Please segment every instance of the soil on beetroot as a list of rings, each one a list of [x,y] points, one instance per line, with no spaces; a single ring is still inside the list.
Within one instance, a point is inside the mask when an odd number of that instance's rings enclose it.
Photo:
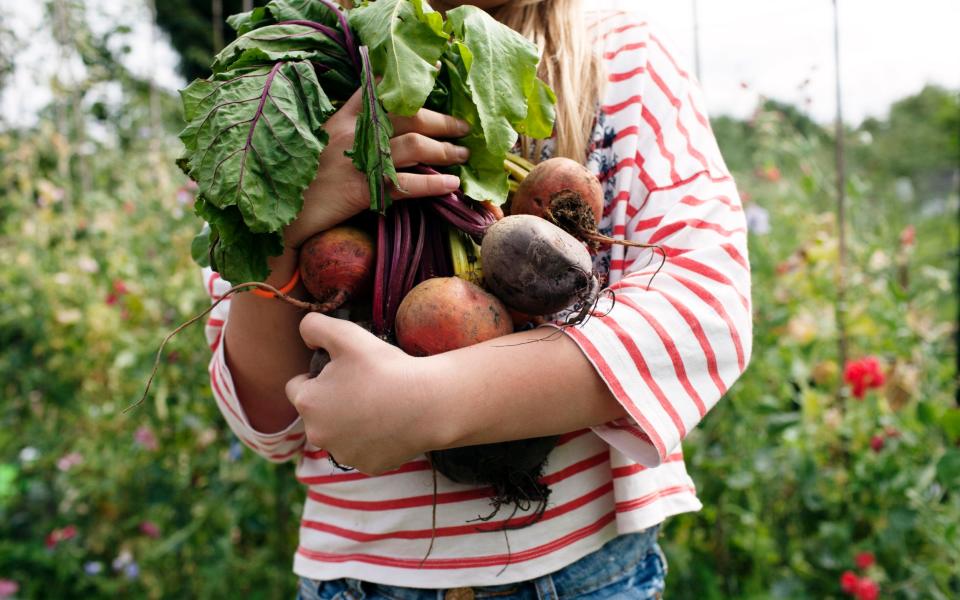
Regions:
[[[546,217],[559,227],[587,244],[593,252],[598,251],[600,245],[595,237],[597,233],[597,224],[593,211],[578,192],[571,190],[562,190],[551,197],[550,206],[545,212]]]

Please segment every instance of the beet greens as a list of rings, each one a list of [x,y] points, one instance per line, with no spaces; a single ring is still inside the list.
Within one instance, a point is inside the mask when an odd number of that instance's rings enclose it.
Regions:
[[[371,209],[386,215],[397,174],[388,148],[392,130],[387,114],[412,115],[426,104],[470,122],[472,133],[458,141],[472,150],[468,163],[449,169],[461,177],[464,195],[500,204],[505,200],[508,187],[502,161],[520,132],[546,138],[552,129],[554,96],[536,76],[538,56],[535,46],[476,7],[464,6],[448,11],[446,20],[423,0],[375,0],[346,12],[330,0],[273,0],[265,6],[227,19],[240,36],[215,57],[210,78],[196,80],[181,92],[187,126],[180,134],[186,151],[178,163],[199,186],[198,213],[209,225],[194,243],[194,256],[230,281],[263,280],[268,275],[267,258],[282,252],[282,230],[302,210],[302,193],[313,178],[327,138],[322,124],[361,86],[364,101],[350,157],[369,182]],[[425,241],[421,252],[428,265],[437,266],[429,257],[431,245]]]

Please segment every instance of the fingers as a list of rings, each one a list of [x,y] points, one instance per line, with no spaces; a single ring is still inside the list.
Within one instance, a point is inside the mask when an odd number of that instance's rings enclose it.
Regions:
[[[396,167],[400,168],[412,166],[417,164],[436,165],[451,165],[465,162],[469,157],[469,152],[467,148],[446,142],[442,142],[418,133],[407,133],[391,139],[391,151],[393,160]]]
[[[438,138],[455,138],[465,136],[470,130],[470,126],[466,122],[448,115],[426,109],[421,109],[413,117],[389,116],[394,126],[395,135],[399,136],[406,133],[419,133],[426,136]]]
[[[318,313],[309,313],[300,322],[300,334],[307,346],[312,349],[323,348],[333,357],[344,351],[352,339],[360,333],[366,333],[362,328],[348,321],[331,317]]]
[[[286,384],[285,391],[287,398],[295,407],[297,406],[295,402],[300,396],[299,395],[300,391],[309,379],[308,374],[301,374],[289,380]]]
[[[399,188],[391,192],[391,197],[395,199],[427,197],[443,195],[456,191],[460,186],[460,179],[453,175],[442,174],[434,175],[425,175],[405,173],[398,173]]]

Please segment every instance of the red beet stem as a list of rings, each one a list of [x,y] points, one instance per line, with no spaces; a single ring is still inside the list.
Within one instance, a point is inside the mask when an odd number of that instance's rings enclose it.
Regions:
[[[423,254],[424,244],[424,240],[426,232],[425,227],[425,214],[420,203],[417,204],[418,232],[416,238],[413,256],[411,262],[411,266],[404,284],[403,291],[404,296],[412,289],[417,282],[416,277],[420,269],[421,259]]]
[[[377,257],[373,295],[373,303],[372,307],[374,328],[376,334],[383,335],[387,333],[385,314],[385,301],[384,294],[386,290],[388,262],[389,258],[387,226],[385,216],[378,215]]]

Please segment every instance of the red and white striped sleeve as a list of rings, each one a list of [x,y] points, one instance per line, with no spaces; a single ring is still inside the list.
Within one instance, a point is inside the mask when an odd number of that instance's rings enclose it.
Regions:
[[[610,153],[614,164],[606,180],[608,203],[603,223],[616,238],[660,246],[667,257],[660,271],[661,255],[657,250],[612,246],[610,253],[610,297],[604,299],[584,325],[564,330],[577,343],[630,417],[594,428],[598,435],[639,463],[652,466],[664,461],[744,371],[751,355],[752,329],[750,278],[745,220],[737,190],[718,151],[695,80],[675,62],[661,40],[643,24],[634,26],[619,24],[607,41],[608,90],[602,112],[614,135]]]
[[[207,341],[213,354],[208,367],[213,395],[218,407],[232,431],[245,445],[271,462],[284,462],[299,456],[305,444],[305,437],[303,423],[299,418],[282,431],[274,433],[261,433],[252,427],[238,399],[225,355],[224,332],[228,320],[230,300],[226,299],[216,306],[210,313],[205,326],[205,333]],[[208,267],[202,271],[203,282],[212,302],[216,301],[232,286]]]

